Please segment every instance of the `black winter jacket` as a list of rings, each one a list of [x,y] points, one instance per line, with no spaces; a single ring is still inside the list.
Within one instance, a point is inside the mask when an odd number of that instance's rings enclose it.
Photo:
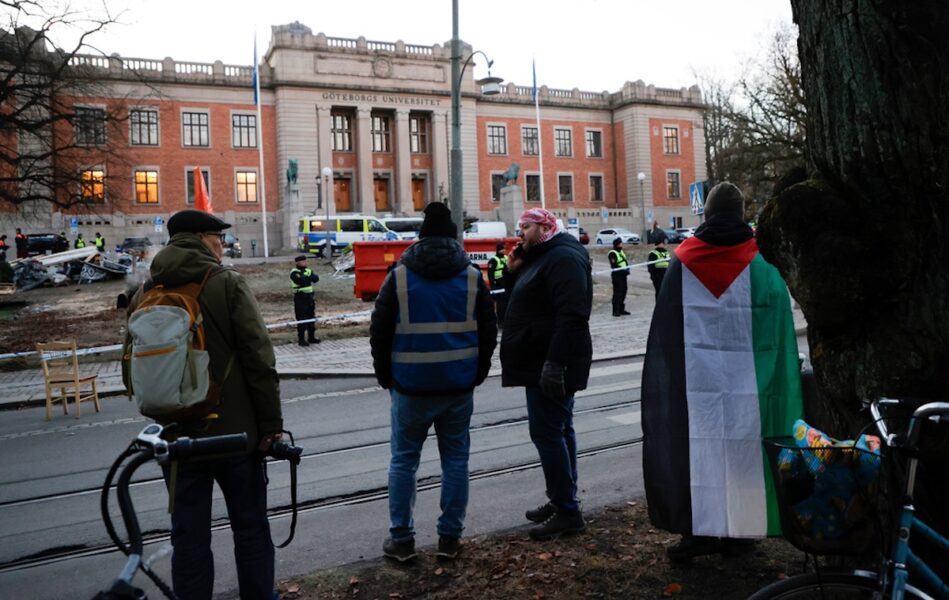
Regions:
[[[510,293],[501,341],[502,386],[537,386],[544,362],[550,361],[566,366],[565,387],[568,394],[586,388],[592,359],[592,345],[589,324],[592,305],[592,280],[589,260],[586,250],[571,235],[559,234],[550,240],[529,250],[522,265],[507,278]]]
[[[408,393],[393,384],[391,354],[399,308],[394,279],[391,269],[380,289],[371,318],[370,339],[374,370],[379,383],[385,390],[395,386],[399,392]],[[402,255],[399,262],[418,276],[432,280],[442,280],[452,278],[468,266],[470,262],[461,245],[453,238],[435,236],[423,238],[411,245]],[[478,370],[475,386],[480,385],[486,378],[490,370],[492,356],[497,343],[497,326],[493,303],[483,278],[479,278],[476,302],[476,316],[478,324]],[[455,393],[468,390],[444,390],[422,394],[414,391],[411,395],[437,395],[447,392]]]

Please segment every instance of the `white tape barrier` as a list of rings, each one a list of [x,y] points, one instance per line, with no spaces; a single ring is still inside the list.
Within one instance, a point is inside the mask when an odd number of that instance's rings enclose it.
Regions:
[[[627,269],[646,266],[658,263],[659,262],[668,262],[669,259],[665,259],[665,261],[662,260],[650,261],[632,264],[622,267],[613,268],[609,269],[596,271],[592,272],[593,275],[608,273],[615,271],[625,270]]]
[[[370,316],[373,311],[370,310],[351,313],[347,313],[325,317],[318,317],[313,319],[309,319],[297,321],[289,321],[281,323],[268,324],[266,329],[275,329],[285,327],[295,326],[299,324],[317,323],[338,320],[353,318],[366,317]]]

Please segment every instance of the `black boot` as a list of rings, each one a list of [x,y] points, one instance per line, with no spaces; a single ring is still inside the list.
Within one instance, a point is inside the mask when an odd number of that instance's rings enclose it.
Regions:
[[[561,512],[556,512],[543,523],[530,529],[529,534],[531,539],[539,541],[556,539],[563,535],[569,535],[582,532],[585,528],[585,523],[582,516],[582,513],[579,511],[574,514],[568,514]]]
[[[716,554],[721,550],[721,544],[719,539],[715,537],[686,535],[683,535],[679,543],[666,549],[667,556],[671,561],[678,562],[687,562],[695,557]]]
[[[303,347],[306,347],[310,345],[310,343],[305,339],[301,339],[303,338],[299,339],[298,344]]]

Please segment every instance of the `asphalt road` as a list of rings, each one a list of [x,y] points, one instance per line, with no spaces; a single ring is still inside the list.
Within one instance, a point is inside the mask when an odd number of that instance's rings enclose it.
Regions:
[[[123,397],[105,400],[102,413],[85,415],[82,421],[44,421],[41,408],[5,413],[0,421],[0,589],[0,598],[89,598],[112,580],[125,562],[123,555],[111,550],[99,513],[99,488],[112,461],[147,423]],[[277,552],[277,575],[282,578],[381,555],[381,544],[387,533],[386,483],[388,462],[389,396],[367,377],[282,381],[285,424],[305,451],[299,470],[298,497],[302,507],[294,544]],[[501,388],[499,378],[493,376],[477,391],[472,422],[471,489],[466,537],[524,526],[523,510],[543,503],[543,480],[527,430],[523,390]],[[576,396],[575,421],[581,458],[579,466],[581,495],[586,511],[641,496],[640,447],[633,442],[641,435],[638,404],[641,361],[636,359],[594,363],[589,388]],[[147,556],[167,546],[167,497],[157,465],[143,466],[131,491],[143,529],[153,541],[145,547]],[[416,508],[418,543],[422,546],[436,542],[439,467],[436,444],[431,439],[424,451],[419,472],[420,488]],[[232,598],[236,587],[223,499],[215,500],[216,592]],[[270,465],[269,505],[273,508],[272,528],[275,540],[282,540],[288,528],[289,472],[285,462]],[[167,579],[170,561],[166,557],[155,560],[154,569]],[[144,577],[135,579],[154,597],[161,596]]]

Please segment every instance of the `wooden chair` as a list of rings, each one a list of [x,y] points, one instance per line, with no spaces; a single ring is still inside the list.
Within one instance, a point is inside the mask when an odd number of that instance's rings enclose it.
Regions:
[[[81,417],[81,401],[93,400],[96,412],[101,411],[97,391],[97,375],[80,375],[79,370],[76,342],[72,341],[42,343],[36,343],[37,352],[40,358],[44,376],[46,396],[46,419],[51,421],[53,401],[62,400],[64,414],[68,414],[68,399],[73,396],[76,406],[76,418]],[[85,393],[81,392],[86,385],[91,389]],[[58,394],[54,397],[53,388],[58,389]]]

